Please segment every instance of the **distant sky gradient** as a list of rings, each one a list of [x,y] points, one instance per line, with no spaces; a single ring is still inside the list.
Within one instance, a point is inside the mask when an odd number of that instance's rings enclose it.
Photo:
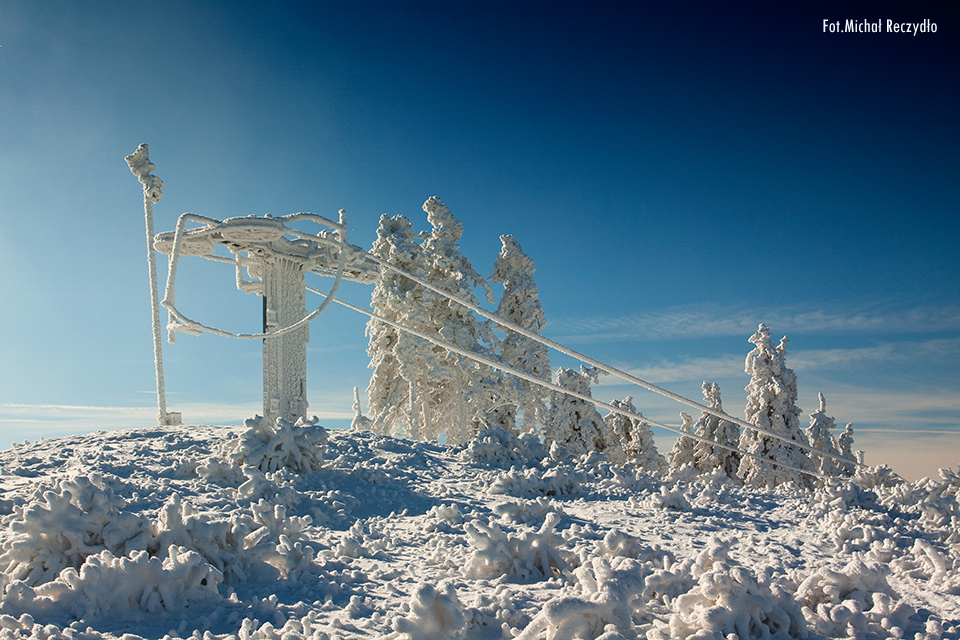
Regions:
[[[947,3],[483,2],[88,2],[0,0],[0,444],[98,429],[147,426],[154,421],[154,379],[141,189],[123,159],[144,141],[166,188],[155,210],[157,231],[170,230],[185,210],[217,218],[310,211],[330,217],[345,208],[352,242],[369,248],[381,214],[404,214],[425,230],[424,200],[436,194],[465,225],[461,250],[485,276],[491,273],[503,233],[512,233],[535,262],[549,337],[699,401],[702,380],[719,382],[726,411],[741,416],[745,400],[743,362],[758,322],[789,338],[787,362],[797,371],[804,428],[821,392],[839,427],[852,421],[857,449],[912,479],[960,464],[960,12]],[[238,423],[260,408],[260,343],[181,335],[165,348],[169,407],[193,423]],[[348,423],[353,387],[367,387],[365,318],[335,307],[312,324],[308,357],[310,410],[332,427]],[[197,259],[183,261],[177,302],[191,317],[235,331],[259,330],[260,299],[236,291],[231,268]],[[679,425],[681,406],[606,377],[593,391],[602,401],[631,394],[637,407],[652,418]],[[824,33],[823,21],[862,19],[937,23],[937,33]],[[370,287],[350,286],[342,296],[355,303],[369,303]],[[660,452],[668,452],[673,438],[658,432]]]

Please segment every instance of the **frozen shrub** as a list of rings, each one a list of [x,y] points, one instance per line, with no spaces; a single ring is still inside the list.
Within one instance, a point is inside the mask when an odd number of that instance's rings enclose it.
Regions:
[[[616,565],[602,558],[593,558],[589,562],[573,571],[578,594],[557,596],[546,603],[542,610],[518,636],[515,640],[532,640],[545,637],[555,640],[573,640],[579,638],[611,638],[623,637],[620,633],[627,633],[631,637],[636,637],[635,628],[632,620],[633,602],[643,590],[642,574],[636,562],[630,559],[618,558]]]
[[[706,548],[694,557],[689,557],[674,564],[672,556],[666,555],[661,558],[661,566],[655,567],[650,574],[645,577],[644,582],[643,595],[645,599],[671,600],[677,596],[690,590],[695,586],[697,578],[718,563],[728,561],[730,548],[734,541],[725,542],[714,536],[709,540]]]
[[[534,500],[512,501],[496,505],[493,510],[500,518],[504,522],[520,523],[530,525],[535,522],[542,524],[549,513],[556,513],[561,516],[564,512],[550,500],[544,497],[539,497]]]
[[[939,481],[928,481],[929,493],[921,502],[921,516],[923,520],[940,529],[940,534],[938,538],[950,544],[958,546],[960,552],[960,475],[948,468],[940,468],[939,473],[940,477]]]
[[[854,559],[838,572],[824,567],[810,575],[799,586],[795,595],[813,632],[831,637],[863,637],[874,634],[879,637],[888,637],[894,627],[904,630],[909,628],[913,610],[897,598],[887,581],[890,571],[885,565]]]
[[[296,473],[286,468],[264,474],[259,468],[253,466],[245,465],[241,468],[244,480],[237,489],[237,497],[243,502],[252,502],[267,499],[276,504],[281,504],[289,508],[299,504],[301,497],[295,487]]]
[[[871,490],[879,488],[890,488],[901,484],[905,481],[887,465],[882,464],[875,467],[858,467],[853,479],[854,483],[864,489]]]
[[[255,579],[265,580],[288,577],[291,572],[299,576],[312,560],[314,553],[312,549],[299,544],[300,533],[312,521],[309,516],[300,517],[287,515],[285,506],[263,501],[250,505],[250,514],[234,514],[229,519],[213,518],[196,512],[192,505],[174,494],[161,510],[155,525],[150,551],[162,558],[166,549],[175,546],[195,551],[225,576],[227,582],[237,583]]]
[[[365,557],[382,559],[384,555],[382,551],[384,544],[383,540],[376,539],[376,535],[364,533],[362,521],[357,521],[341,538],[339,543],[333,546],[331,550],[335,558],[358,558]]]
[[[517,436],[497,426],[492,426],[481,431],[460,451],[460,458],[467,460],[504,468],[508,468],[514,465],[526,467],[536,466],[541,460],[549,456],[549,452],[543,445],[535,434],[527,433]]]
[[[436,587],[427,583],[420,583],[409,601],[409,611],[407,615],[394,620],[393,627],[400,635],[401,640],[456,640],[463,637],[466,621],[462,604],[457,596],[456,590],[451,582],[442,582]]]
[[[812,503],[814,513],[821,516],[831,510],[838,510],[845,511],[850,507],[856,507],[866,509],[878,509],[878,497],[876,493],[862,488],[853,482],[836,482],[825,486],[819,489],[814,496]]]
[[[889,564],[890,568],[898,574],[926,581],[942,593],[960,594],[960,577],[957,572],[960,561],[955,555],[943,552],[928,541],[923,539],[917,539],[907,553],[892,560]]]
[[[224,486],[236,486],[244,482],[245,478],[244,472],[235,460],[212,457],[199,465],[196,470],[199,477],[207,482]]]
[[[673,489],[669,489],[665,486],[661,486],[658,493],[654,493],[649,499],[637,501],[639,505],[646,508],[655,509],[683,511],[690,510],[692,506],[684,493],[682,486]]]
[[[540,496],[551,496],[568,495],[578,493],[584,480],[583,475],[568,467],[552,467],[544,471],[539,468],[518,469],[513,467],[495,480],[487,491],[492,494],[506,494],[521,497],[534,498]]]
[[[641,562],[646,569],[675,564],[675,557],[668,552],[662,550],[657,546],[650,547],[641,539],[618,530],[610,530],[596,544],[596,552],[602,557],[613,563],[615,558],[629,558]],[[586,564],[588,559],[584,558],[580,564]]]
[[[299,541],[292,541],[287,535],[280,535],[278,543],[274,547],[272,552],[267,552],[262,556],[265,561],[279,571],[280,577],[284,579],[296,580],[302,576],[314,573],[316,569],[314,562],[315,552],[312,547]]]
[[[451,533],[455,532],[457,527],[463,524],[464,520],[459,508],[456,504],[450,504],[448,505],[435,505],[425,514],[429,522],[426,527],[426,532],[443,531],[441,532]]]
[[[784,590],[761,582],[746,568],[719,561],[698,577],[696,587],[672,600],[672,612],[667,623],[658,621],[646,637],[650,640],[676,640],[689,638],[722,640],[734,636],[742,640],[774,638],[807,638],[805,622],[798,606]]]
[[[478,520],[464,524],[464,528],[473,551],[470,555],[467,564],[467,574],[472,578],[494,578],[504,575],[521,580],[541,580],[563,572],[568,567],[557,548],[562,545],[562,539],[553,531],[560,519],[555,513],[549,513],[538,531],[526,530],[518,534],[505,533],[497,523],[491,520],[486,524]]]
[[[36,615],[55,607],[69,611],[78,619],[98,618],[108,615],[139,610],[149,612],[181,610],[193,603],[219,597],[217,586],[222,580],[222,575],[196,552],[178,547],[170,547],[162,561],[157,557],[152,557],[145,551],[135,551],[126,557],[117,557],[107,550],[88,556],[78,570],[72,567],[63,570],[56,579],[34,588],[21,583],[11,585],[0,607],[2,611],[32,612]]]
[[[246,430],[240,437],[227,443],[225,447],[226,457],[241,465],[254,467],[265,473],[287,468],[299,473],[319,469],[322,465],[328,441],[326,428],[316,425],[316,418],[308,421],[302,418],[293,423],[282,418],[277,418],[273,426],[262,416],[256,416],[244,422]]]
[[[14,534],[4,541],[0,558],[0,567],[11,579],[24,581],[29,585],[37,585],[56,578],[62,570],[69,568],[79,569],[87,557],[105,550],[121,556],[131,551],[145,549],[149,539],[149,521],[144,517],[125,512],[126,502],[109,488],[104,486],[98,475],[78,476],[58,482],[53,489],[37,490],[29,503],[3,518],[2,522]]]
[[[261,530],[266,532],[260,536],[267,534],[277,538],[282,535],[298,537],[303,530],[312,523],[311,516],[298,516],[288,515],[286,507],[282,504],[268,502],[262,499],[258,503],[249,505],[255,523],[262,525]]]

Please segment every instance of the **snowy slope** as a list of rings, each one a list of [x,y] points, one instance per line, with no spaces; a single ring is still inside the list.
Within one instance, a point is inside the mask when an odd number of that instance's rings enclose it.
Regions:
[[[572,460],[535,442],[492,431],[465,447],[453,448],[304,425],[272,429],[250,420],[247,427],[175,427],[99,433],[19,445],[0,454],[0,569],[0,638],[284,638],[689,638],[848,638],[960,638],[960,478],[945,470],[939,480],[904,484],[881,469],[815,493],[784,486],[773,492],[746,491],[719,475],[678,474],[667,480],[610,464],[599,454]]]

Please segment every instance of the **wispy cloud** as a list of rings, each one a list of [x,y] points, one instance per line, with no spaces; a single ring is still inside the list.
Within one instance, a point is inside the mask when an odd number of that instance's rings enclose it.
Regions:
[[[624,372],[641,379],[656,384],[663,384],[675,382],[712,380],[732,377],[742,373],[744,366],[744,356],[728,355],[712,358],[701,358],[683,359],[674,361],[662,360],[654,364],[637,367],[622,368]],[[602,376],[598,386],[618,386],[626,383],[615,376]]]
[[[891,433],[918,435],[960,437],[960,391],[952,379],[940,379],[935,383],[912,380],[894,387],[888,378],[882,382],[845,375],[852,368],[862,365],[874,370],[900,370],[920,367],[933,357],[952,362],[960,361],[960,338],[918,342],[886,343],[872,347],[841,349],[797,351],[788,355],[788,364],[798,372],[799,405],[804,414],[802,423],[818,404],[817,394],[822,391],[827,399],[827,414],[836,417],[838,424],[853,422],[856,430],[862,428],[861,438],[870,441]],[[745,396],[743,387],[747,379],[743,371],[744,354],[713,357],[663,360],[651,365],[623,368],[628,373],[697,401],[701,400],[698,390],[701,381],[710,380],[722,384],[725,408],[735,415],[740,415]],[[680,410],[691,411],[682,405],[638,389],[634,393],[639,408],[652,418],[673,424]],[[623,394],[626,383],[612,376],[604,376],[595,388],[595,397],[606,397],[618,386],[616,393]]]
[[[721,308],[714,305],[706,305],[693,308],[676,308],[630,316],[574,318],[560,319],[551,322],[549,334],[559,341],[595,342],[748,336],[754,332],[760,322],[765,322],[776,334],[833,333],[858,333],[865,334],[931,332],[960,330],[960,307],[954,306],[916,308],[904,311],[884,312],[871,309],[825,310],[811,310],[804,308],[763,309],[759,308]]]
[[[157,408],[153,406],[141,407],[124,407],[42,404],[0,404],[0,449],[25,439],[33,440],[96,431],[148,427],[156,425]],[[222,425],[241,424],[245,419],[262,413],[262,405],[253,403],[177,403],[169,409],[181,412],[185,424],[198,424]],[[353,413],[349,410],[353,399],[345,397],[312,404],[308,413],[321,419],[321,425],[324,420],[343,420],[353,418]]]
[[[926,362],[937,360],[953,363],[960,361],[960,338],[920,341],[887,342],[870,347],[800,350],[788,350],[788,364],[795,372],[814,372],[828,375],[860,366],[919,366]],[[727,379],[744,376],[745,349],[743,354],[727,354],[714,357],[663,359],[651,364],[631,367],[621,367],[626,373],[656,384],[678,382]],[[601,377],[600,386],[611,386],[624,384],[618,378],[611,376]]]
[[[827,414],[836,416],[838,423],[853,422],[855,427],[859,424],[863,426],[914,432],[921,430],[944,431],[960,434],[960,395],[954,389],[930,388],[919,391],[878,390],[839,384],[826,391]]]
[[[796,371],[831,369],[863,365],[875,365],[879,364],[890,365],[913,363],[919,364],[936,360],[943,360],[949,362],[957,362],[960,355],[960,338],[951,338],[922,341],[887,342],[871,347],[818,350],[799,350],[794,353],[788,349],[788,365]]]

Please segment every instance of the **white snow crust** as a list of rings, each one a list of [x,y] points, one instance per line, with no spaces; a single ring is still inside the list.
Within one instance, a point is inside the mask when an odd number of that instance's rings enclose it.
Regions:
[[[21,444],[0,453],[0,639],[144,639],[317,640],[338,638],[587,640],[805,638],[960,639],[960,474],[944,469],[938,478],[908,484],[881,466],[815,489],[785,483],[773,489],[745,488],[722,469],[703,475],[690,463],[665,475],[635,462],[621,465],[596,452],[578,456],[556,444],[548,449],[532,436],[516,436],[493,426],[460,447],[402,440],[358,430],[327,431],[311,422],[266,424],[256,417],[242,427],[172,426],[92,434]]]

